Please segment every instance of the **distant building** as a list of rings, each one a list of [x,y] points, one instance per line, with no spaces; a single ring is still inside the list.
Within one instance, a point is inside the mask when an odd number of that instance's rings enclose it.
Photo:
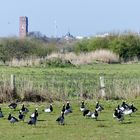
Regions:
[[[94,37],[97,37],[103,38],[109,36],[109,33],[105,33],[103,34],[99,34]]]
[[[85,38],[82,36],[76,36],[77,41],[78,40],[81,40]]]
[[[74,36],[69,33],[71,32],[69,32],[64,36],[62,38],[68,41],[70,40],[74,40],[76,38]]]
[[[28,33],[28,17],[24,16],[21,16],[19,20],[20,20],[19,23],[19,37],[22,38],[26,37]]]

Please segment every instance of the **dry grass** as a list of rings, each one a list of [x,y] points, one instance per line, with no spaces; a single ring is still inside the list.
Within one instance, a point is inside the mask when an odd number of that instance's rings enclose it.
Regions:
[[[64,60],[68,60],[72,63],[70,64],[77,65],[81,65],[90,64],[94,62],[99,63],[99,62],[106,63],[118,63],[119,61],[119,56],[111,51],[107,50],[95,50],[97,51],[86,53],[82,53],[78,54],[78,55],[72,52],[70,53],[64,53],[66,54],[58,53],[53,53],[48,56],[45,57],[47,58],[37,58],[33,57],[25,59],[21,59],[19,60],[15,58],[13,58],[13,60],[9,62],[7,62],[7,65],[12,66],[38,66],[45,63],[45,61],[53,58],[58,58]]]
[[[13,57],[12,61],[7,62],[7,65],[12,66],[20,67],[21,66],[36,66],[40,65],[41,61],[42,61],[46,60],[42,58],[38,58],[32,57],[34,58],[30,57],[32,58],[20,59],[21,60],[14,58]]]
[[[69,60],[72,64],[77,65],[81,65],[88,64],[92,63],[96,61],[105,63],[118,63],[119,61],[119,56],[111,51],[107,50],[95,50],[97,51],[86,53],[81,53],[78,55],[77,55],[74,53],[68,53],[62,54],[58,53],[54,53],[49,56],[48,55],[48,59],[55,58],[53,57],[58,58],[59,58],[67,60]]]

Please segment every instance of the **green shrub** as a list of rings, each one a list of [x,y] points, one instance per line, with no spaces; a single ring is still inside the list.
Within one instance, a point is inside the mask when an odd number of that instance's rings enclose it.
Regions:
[[[110,50],[119,55],[119,57],[123,58],[125,60],[130,60],[137,57],[139,60],[140,58],[140,36],[139,36],[135,34],[123,34],[121,35],[111,35],[104,37],[96,37],[89,39],[78,42],[75,46],[74,52],[75,51],[77,53],[84,52],[88,52],[97,50],[101,49],[105,49]]]
[[[69,60],[65,60],[64,58],[64,60],[60,58],[53,58],[46,60],[45,66],[46,64],[46,66],[55,67],[62,67],[60,68],[69,67],[73,67],[74,66]]]
[[[57,48],[53,45],[48,44],[43,42],[43,41],[27,38],[26,39],[10,38],[4,38],[6,39],[1,39],[0,42],[0,58],[3,62],[12,60],[13,58],[20,59],[18,60],[28,58],[32,56],[40,57],[44,57],[51,53],[52,52],[57,50]]]

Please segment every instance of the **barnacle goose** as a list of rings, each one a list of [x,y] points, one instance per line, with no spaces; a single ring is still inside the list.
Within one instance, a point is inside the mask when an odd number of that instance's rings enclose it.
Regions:
[[[127,102],[125,101],[123,101],[121,107],[121,108],[128,109],[129,109],[129,105],[125,103]]]
[[[128,108],[123,110],[123,114],[126,115],[130,115],[131,117],[131,114],[137,111],[137,109],[133,104],[129,106],[128,107]]]
[[[87,109],[83,111],[83,116],[90,117],[91,117],[92,113],[90,110]]]
[[[113,118],[115,118],[119,121],[123,121],[124,119],[124,115],[122,111],[120,109],[116,108],[114,111],[113,116]]]
[[[21,110],[20,110],[23,114],[27,114],[25,113],[29,112],[28,108],[24,106],[24,105],[23,103]]]
[[[80,110],[82,112],[86,110],[85,104],[83,100],[81,103]]]
[[[11,115],[11,113],[9,113],[8,119],[11,123],[15,124],[14,123],[18,122],[18,119]]]
[[[98,111],[102,112],[101,111],[105,109],[102,107],[103,106],[98,103],[100,102],[96,102],[95,110]]]
[[[55,120],[59,123],[57,124],[64,125],[64,112],[61,112],[61,115]]]
[[[98,112],[99,111],[95,110],[96,111],[91,114],[91,118],[96,119],[96,121],[98,116]]]
[[[7,106],[12,109],[16,109],[17,105],[17,103],[13,103],[15,102],[12,103]]]
[[[26,116],[22,113],[21,109],[19,112],[19,116],[18,117],[20,121],[24,121],[25,117]]]
[[[72,113],[72,109],[69,102],[67,102],[64,113],[66,115],[70,113]]]
[[[44,112],[49,113],[51,113],[53,111],[53,107],[51,103],[49,107],[49,108],[44,109]]]
[[[38,109],[36,108],[34,113],[30,116],[30,119],[28,123],[30,125],[36,125],[38,114]]]
[[[32,118],[36,116],[37,118],[38,116],[38,108],[36,108],[34,112],[31,114],[30,118]]]
[[[98,111],[95,110],[95,112],[91,112],[90,110],[86,110],[83,112],[83,116],[84,116],[98,120],[97,119],[98,115]]]

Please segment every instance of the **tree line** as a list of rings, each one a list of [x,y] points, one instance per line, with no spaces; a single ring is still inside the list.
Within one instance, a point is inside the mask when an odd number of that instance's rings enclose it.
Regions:
[[[65,43],[59,40],[44,41],[41,39],[28,37],[24,39],[14,38],[1,38],[0,41],[0,60],[4,62],[12,60],[14,58],[21,59],[27,58],[33,56],[40,57],[44,57],[53,52],[58,52],[65,53],[65,51],[70,52],[68,51],[72,51],[76,53],[87,52],[93,51],[101,49],[105,49],[110,50],[119,55],[124,60],[130,60],[135,57],[139,59],[140,59],[140,36],[136,34],[121,34],[115,35],[116,34],[109,35],[105,37],[93,37],[89,39],[84,39],[80,41],[75,41],[75,42],[71,44],[73,45]]]

